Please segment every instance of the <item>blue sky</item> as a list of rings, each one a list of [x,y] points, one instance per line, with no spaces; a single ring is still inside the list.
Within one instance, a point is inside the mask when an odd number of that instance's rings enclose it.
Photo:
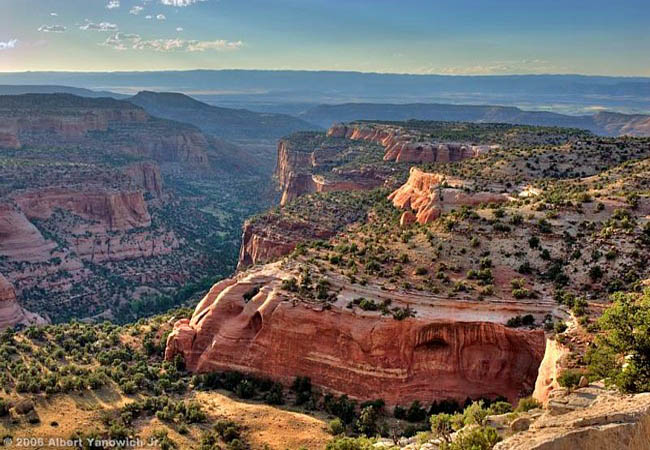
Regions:
[[[0,71],[47,70],[76,70],[83,71],[246,68],[273,69],[352,70],[375,72],[458,74],[570,73],[650,76],[650,8],[648,1],[554,0],[535,1],[445,0],[147,0],[0,0]]]

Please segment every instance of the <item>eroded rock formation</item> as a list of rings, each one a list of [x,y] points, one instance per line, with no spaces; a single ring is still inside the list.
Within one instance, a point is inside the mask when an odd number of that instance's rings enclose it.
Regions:
[[[18,304],[14,288],[8,280],[0,273],[0,330],[20,324],[28,325],[38,323],[44,323],[44,321],[41,317],[26,311]]]
[[[450,162],[479,156],[489,151],[494,146],[484,145],[480,146],[460,143],[447,143],[433,142],[415,132],[409,130],[403,127],[379,124],[342,124],[333,125],[328,132],[328,136],[337,137],[376,143],[385,147],[384,160],[388,161],[417,163],[426,162]]]
[[[332,158],[345,148],[344,144],[325,144],[321,143],[313,144],[313,148],[309,145],[311,141],[301,145],[294,142],[290,139],[283,139],[278,142],[278,155],[275,176],[282,190],[281,206],[302,195],[318,192],[323,193],[327,192],[365,190],[380,186],[386,177],[372,170],[355,170],[337,171],[335,167],[328,176],[312,173],[318,168],[329,164]]]
[[[150,162],[142,162],[138,163],[132,164],[124,168],[124,171],[129,178],[134,182],[134,184],[155,197],[160,198],[163,196],[163,180],[161,175],[159,166],[157,164]]]
[[[326,309],[320,304],[304,303],[281,289],[282,280],[289,276],[276,262],[217,283],[198,305],[191,319],[177,322],[167,342],[166,359],[182,354],[190,371],[237,370],[254,373],[288,383],[297,375],[309,376],[314,383],[330,391],[341,392],[360,399],[383,398],[389,405],[402,404],[413,401],[503,395],[513,400],[524,393],[532,391],[544,350],[544,335],[541,330],[526,331],[507,328],[503,324],[512,313],[511,306],[499,313],[493,305],[478,304],[471,311],[453,302],[425,300],[412,295],[392,298],[395,305],[402,301],[417,312],[415,317],[400,321],[376,312],[355,312],[345,307],[350,299],[361,294],[359,288],[369,297],[373,287],[360,288],[338,279],[330,280],[336,289],[340,288],[336,302]],[[513,307],[541,314],[544,306],[519,305]],[[243,296],[255,288],[260,290],[248,303]],[[378,288],[371,295],[387,295]]]
[[[436,173],[427,173],[415,167],[411,169],[408,181],[389,196],[395,206],[401,209],[412,210],[416,213],[416,221],[422,224],[431,222],[439,217],[446,207],[456,207],[466,205],[474,206],[484,203],[502,203],[509,200],[508,195],[490,192],[471,192],[471,183],[460,179]]]
[[[552,391],[547,411],[533,421],[527,431],[518,433],[495,446],[495,450],[643,450],[650,448],[650,393],[631,395],[622,395],[605,389],[600,385],[592,385],[570,392],[560,388]]]
[[[67,146],[71,144],[86,145],[98,149],[153,159],[161,163],[180,163],[200,168],[208,163],[207,149],[209,144],[205,136],[195,127],[152,117],[142,109],[130,103],[106,98],[84,98],[66,94],[27,94],[25,95],[0,97],[0,147],[6,148]]]
[[[49,219],[56,209],[63,209],[74,213],[88,220],[101,222],[107,229],[115,231],[150,226],[151,220],[142,193],[138,191],[129,192],[100,190],[94,190],[83,192],[61,188],[50,188],[18,195],[13,198],[28,218],[34,218],[44,220]]]

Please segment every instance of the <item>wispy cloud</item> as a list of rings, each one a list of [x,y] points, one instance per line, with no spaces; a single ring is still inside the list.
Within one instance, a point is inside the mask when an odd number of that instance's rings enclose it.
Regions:
[[[207,0],[160,0],[161,4],[169,6],[180,7],[186,7],[194,4],[200,2],[205,1]]]
[[[106,5],[106,9],[115,9],[120,7],[120,0],[109,0],[107,4]]]
[[[141,6],[134,6],[129,10],[129,14],[136,15],[138,15],[145,9]]]
[[[156,17],[157,20],[162,21],[166,20],[166,16],[163,14],[158,14]]]
[[[86,31],[117,31],[119,27],[115,24],[107,22],[96,23],[88,22],[84,25],[80,26],[80,29]]]
[[[19,41],[16,39],[12,39],[8,41],[0,41],[0,50],[14,49]]]
[[[177,27],[176,30],[178,32],[182,32],[184,29],[181,27]]]
[[[59,16],[57,15],[59,14],[55,12],[51,12],[50,15],[50,16],[55,17]]]
[[[504,74],[538,73],[561,72],[567,69],[556,65],[548,61],[539,59],[525,59],[521,60],[489,61],[481,64],[452,66],[431,66],[423,68],[418,72],[422,73],[456,75],[481,75]]]
[[[240,49],[244,45],[242,41],[233,41],[221,40],[207,41],[176,39],[152,39],[146,40],[135,34],[118,33],[106,39],[103,45],[110,47],[117,50],[125,50],[129,49],[138,50],[147,50],[161,52],[193,52],[216,51],[231,51]]]
[[[53,33],[60,33],[65,32],[67,28],[65,26],[59,25],[42,25],[36,30],[40,32]]]

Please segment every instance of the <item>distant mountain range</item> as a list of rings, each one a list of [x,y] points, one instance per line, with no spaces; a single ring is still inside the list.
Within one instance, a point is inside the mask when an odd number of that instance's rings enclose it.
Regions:
[[[525,111],[515,107],[471,105],[429,104],[387,104],[351,103],[338,105],[321,105],[310,109],[299,116],[307,121],[325,127],[337,122],[347,122],[355,120],[383,120],[400,121],[412,119],[424,120],[519,124],[526,125],[551,126],[586,129],[601,135],[615,136],[619,135],[650,136],[650,115],[631,115],[609,112],[599,112],[593,115],[574,116],[542,111]]]
[[[98,91],[87,89],[67,86],[49,85],[0,85],[0,95],[11,95],[34,94],[48,94],[61,93],[93,98],[106,97],[111,97],[117,99],[127,98],[129,96],[107,91]]]
[[[514,106],[469,105],[430,103],[397,104],[393,103],[367,103],[322,104],[310,107],[304,103],[302,110],[296,107],[291,114],[272,112],[257,112],[245,109],[213,106],[181,93],[143,91],[131,97],[107,91],[95,91],[83,88],[46,85],[0,85],[0,94],[34,92],[41,93],[62,92],[87,97],[110,97],[126,100],[141,107],[154,116],[194,125],[205,133],[222,140],[237,142],[263,141],[270,146],[276,140],[297,131],[322,129],[330,127],[333,123],[360,120],[383,120],[400,121],[412,119],[425,120],[515,124],[565,127],[587,129],[597,134],[612,136],[621,135],[650,136],[650,115],[600,111],[594,114],[571,115],[548,111],[528,111]],[[273,165],[266,148],[257,150],[250,148],[251,154],[264,159],[264,165]],[[270,111],[274,109],[283,110],[287,104],[270,103],[264,108]]]
[[[627,113],[650,113],[650,78],[638,77],[615,77],[568,75],[451,76],[431,75],[393,74],[328,71],[236,70],[196,70],[192,71],[126,72],[33,72],[0,74],[0,84],[68,85],[97,90],[106,90],[133,95],[142,90],[181,92],[209,103],[256,110],[271,111],[270,105],[365,103],[438,103],[518,106],[525,109],[541,109],[564,113],[585,114],[597,108]]]
[[[217,137],[230,140],[269,139],[278,139],[293,132],[318,129],[318,127],[301,119],[285,114],[255,112],[243,109],[235,109],[212,106],[194,99],[186,95],[177,93],[160,93],[144,91],[128,99],[128,101],[141,107],[154,116],[192,124],[198,127],[203,131]]]

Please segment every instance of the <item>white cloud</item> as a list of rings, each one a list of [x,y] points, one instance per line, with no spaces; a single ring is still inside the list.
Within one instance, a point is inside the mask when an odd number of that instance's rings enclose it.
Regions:
[[[184,29],[181,27],[177,27],[176,30],[178,32],[182,32]]]
[[[117,33],[106,39],[103,45],[110,47],[117,50],[125,50],[129,49],[138,50],[146,50],[162,52],[193,52],[216,51],[229,51],[238,50],[244,45],[242,41],[230,41],[224,40],[206,41],[177,39],[155,39],[145,40],[136,34]]]
[[[88,22],[84,25],[80,26],[80,29],[86,31],[118,31],[118,25],[107,22],[96,23]]]
[[[185,7],[203,1],[207,1],[205,0],[161,0],[161,3],[164,5],[178,7]]]
[[[106,9],[112,9],[119,8],[120,6],[120,0],[109,0],[107,4],[106,5]]]
[[[135,15],[139,15],[144,9],[142,6],[133,6],[129,11],[130,14]]]
[[[146,17],[144,18],[149,20],[153,18],[151,15],[147,15],[148,16],[144,16]]]
[[[54,12],[50,13],[50,16],[55,17],[59,16],[58,15],[58,13]]]
[[[19,41],[16,39],[12,39],[8,41],[0,41],[0,50],[14,49]]]
[[[481,75],[504,74],[548,73],[553,72],[558,73],[568,70],[547,61],[539,59],[524,59],[520,60],[489,61],[482,64],[459,66],[432,66],[423,68],[418,72],[423,73],[430,73],[452,75]]]
[[[214,50],[218,51],[229,50],[238,50],[243,46],[243,42],[241,41],[232,42],[224,40],[216,40],[214,41],[187,41],[187,51],[192,52],[202,52],[206,50]]]
[[[60,33],[65,32],[67,28],[65,26],[59,25],[43,25],[39,27],[37,31],[41,32],[52,33]]]
[[[158,14],[156,17],[157,20],[162,21],[166,20],[166,16],[163,14]]]

